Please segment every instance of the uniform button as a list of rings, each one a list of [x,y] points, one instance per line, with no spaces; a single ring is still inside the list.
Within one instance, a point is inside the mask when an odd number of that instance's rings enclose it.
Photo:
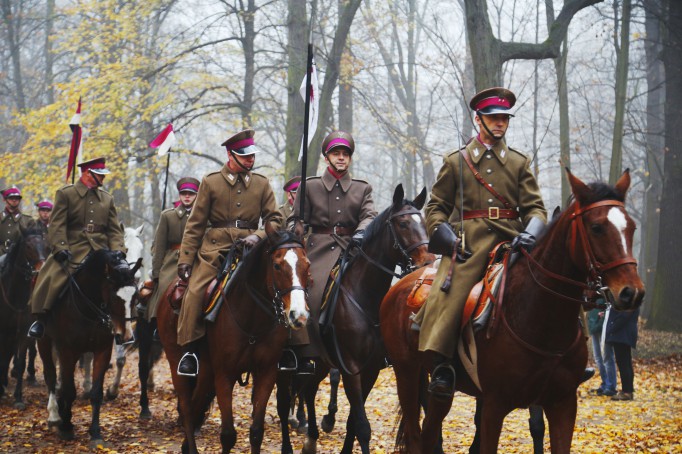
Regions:
[[[337,195],[335,199],[338,200],[341,198],[338,196]]]
[[[237,205],[237,207],[240,207],[241,206],[241,202],[238,202]]]
[[[93,223],[95,221],[91,220],[90,219],[89,223]]]
[[[491,203],[493,203],[493,199],[491,198],[486,201],[490,204]]]
[[[329,249],[334,250],[335,248],[335,246],[331,246],[331,248]]]
[[[493,173],[492,172],[492,169],[488,169],[485,171],[489,174]]]
[[[337,187],[339,187],[339,183],[338,182],[334,185]]]
[[[92,200],[88,203],[93,204],[93,201]]]
[[[215,244],[216,242],[215,238],[213,241],[212,239],[212,243]]]
[[[491,187],[495,186],[491,183],[489,183],[489,186]]]
[[[94,210],[90,210],[91,213],[94,213]]]
[[[338,208],[337,213],[341,213],[341,210],[339,209]]]
[[[240,193],[243,191],[239,190],[237,192],[238,194],[242,194]]]
[[[489,231],[487,232],[492,232],[492,229],[490,228],[486,229]]]
[[[486,154],[486,158],[489,159],[493,158],[492,157],[492,155],[490,154]]]

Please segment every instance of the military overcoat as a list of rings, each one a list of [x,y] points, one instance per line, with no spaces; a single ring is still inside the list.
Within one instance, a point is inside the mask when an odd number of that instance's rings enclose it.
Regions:
[[[161,214],[155,233],[153,245],[151,278],[159,280],[147,305],[147,310],[145,316],[148,321],[155,317],[160,298],[177,275],[177,269],[180,247],[184,231],[190,212],[182,204],[177,207],[166,209]]]
[[[68,277],[60,264],[54,260],[54,254],[62,250],[69,250],[72,255],[70,267],[72,273],[91,251],[107,248],[114,251],[125,251],[124,232],[119,220],[112,195],[100,188],[90,189],[81,180],[57,190],[48,233],[48,241],[52,250],[38,276],[31,300],[32,313],[40,313],[51,308],[56,298],[67,281]]]
[[[200,338],[205,334],[205,328],[202,315],[202,308],[205,291],[212,280],[216,277],[224,255],[235,242],[253,233],[264,239],[265,231],[258,229],[259,221],[271,222],[277,230],[281,227],[282,219],[277,207],[274,193],[268,179],[264,176],[254,172],[232,173],[226,164],[220,171],[208,174],[202,180],[195,203],[188,220],[182,240],[178,264],[192,264],[192,274],[183,301],[178,326],[178,344],[183,345]]]
[[[341,253],[347,246],[353,234],[315,233],[319,229],[331,229],[335,226],[345,227],[351,232],[365,229],[377,215],[373,202],[371,185],[365,181],[351,178],[348,171],[338,180],[326,169],[322,176],[308,178],[305,187],[305,212],[303,218],[309,229],[309,235],[306,242],[306,252],[311,265],[312,286],[309,290],[309,301],[311,320],[308,325],[308,332],[302,330],[292,331],[292,344],[297,345],[308,344],[310,340],[310,330],[316,330],[322,301],[323,292],[329,276]],[[302,194],[300,187],[294,205],[294,215],[291,219],[300,218],[300,202],[297,198]]]
[[[17,241],[21,235],[20,229],[26,230],[35,226],[35,220],[31,217],[20,212],[12,214],[5,209],[0,214],[0,255],[6,254],[8,251],[12,243]]]
[[[511,240],[522,231],[532,217],[537,217],[546,223],[546,213],[539,188],[530,168],[530,160],[522,154],[510,148],[501,140],[489,150],[475,138],[465,147],[471,160],[483,178],[487,182],[519,212],[519,219],[468,219],[464,221],[464,234],[466,246],[473,254],[466,262],[455,264],[452,284],[448,293],[442,292],[440,288],[448,272],[451,262],[449,258],[443,257],[426,303],[416,319],[421,325],[419,347],[421,351],[431,350],[452,358],[455,351],[463,307],[469,292],[475,283],[481,279],[487,264],[488,253],[498,242]],[[477,181],[458,150],[446,155],[425,209],[427,230],[432,235],[437,226],[445,222],[450,222],[455,232],[460,233],[463,194],[464,211],[487,210],[491,207],[505,208],[504,204]]]

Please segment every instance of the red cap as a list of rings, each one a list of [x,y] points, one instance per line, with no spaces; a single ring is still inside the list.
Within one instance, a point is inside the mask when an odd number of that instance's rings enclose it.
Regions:
[[[2,194],[5,199],[11,197],[15,197],[22,198],[21,192],[19,188],[16,186],[12,186],[2,191]]]
[[[53,205],[48,199],[44,199],[39,202],[35,204],[39,210],[50,210],[50,212],[53,208]]]
[[[82,163],[78,165],[83,173],[87,172],[89,170],[96,174],[103,175],[109,174],[110,172],[106,167],[105,162],[105,158],[101,157],[100,158],[96,158]]]

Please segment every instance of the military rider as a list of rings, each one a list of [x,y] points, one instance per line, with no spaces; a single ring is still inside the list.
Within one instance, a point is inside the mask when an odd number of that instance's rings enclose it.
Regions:
[[[66,268],[70,266],[72,271],[93,251],[107,248],[116,252],[119,260],[124,262],[125,254],[124,232],[119,220],[112,195],[102,189],[103,180],[110,172],[106,167],[105,158],[97,158],[79,164],[82,175],[75,184],[64,186],[56,192],[48,239],[52,251],[39,273],[30,303],[32,311],[37,319],[30,327],[28,336],[40,339],[44,333],[44,322],[50,310],[68,279]]]
[[[50,224],[50,220],[53,208],[53,205],[51,201],[47,199],[44,199],[35,204],[38,210],[38,217],[36,223],[36,227],[42,232],[44,237],[47,237],[48,232],[48,228]]]
[[[240,239],[246,247],[252,247],[265,236],[265,230],[259,230],[259,221],[270,222],[278,230],[283,220],[277,208],[274,193],[267,177],[251,171],[255,162],[255,154],[259,151],[254,142],[254,130],[248,129],[235,134],[221,145],[227,147],[228,161],[220,171],[206,175],[201,182],[195,204],[188,219],[181,245],[178,263],[178,274],[181,279],[189,280],[187,290],[183,300],[178,323],[178,344],[182,346],[184,353],[178,365],[177,374],[196,377],[199,370],[197,351],[198,343],[205,333],[202,309],[205,291],[217,274],[223,258],[233,244]]]
[[[294,176],[286,182],[283,186],[283,190],[285,194],[286,200],[279,208],[279,210],[282,215],[283,220],[285,221],[293,214],[294,208],[294,200],[295,200],[297,191],[300,185],[301,177],[299,176]]]
[[[530,158],[507,146],[504,138],[516,99],[512,91],[502,88],[491,88],[475,94],[470,103],[479,132],[465,147],[446,156],[431,192],[430,200],[425,209],[427,228],[431,238],[430,250],[443,256],[427,300],[415,320],[421,327],[419,339],[419,351],[432,352],[434,364],[429,391],[438,398],[449,398],[454,394],[455,373],[451,363],[459,339],[462,311],[470,290],[482,277],[487,264],[488,254],[497,243],[513,239],[512,246],[514,250],[522,247],[529,250],[534,246],[536,236],[541,232],[546,221],[546,213],[539,188],[530,168]],[[448,292],[439,290],[450,271],[456,236],[463,232],[461,240],[472,255],[462,263],[457,259],[452,273],[453,282]],[[476,178],[470,165],[478,172],[489,188]]]
[[[0,257],[8,252],[11,244],[17,240],[21,234],[22,229],[26,230],[35,226],[35,221],[29,216],[22,213],[20,207],[22,196],[20,189],[15,185],[1,191],[5,206],[4,210],[0,214]]]

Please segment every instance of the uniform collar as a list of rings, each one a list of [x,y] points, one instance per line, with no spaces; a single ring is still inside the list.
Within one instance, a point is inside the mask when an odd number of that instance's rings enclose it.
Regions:
[[[174,211],[175,211],[178,217],[182,219],[188,212],[184,205],[181,204],[177,207],[176,207]]]
[[[78,194],[81,198],[85,197],[86,195],[91,189],[86,186],[81,180],[78,180],[74,185],[76,190]],[[101,197],[99,187],[95,188],[93,188],[92,191],[96,196],[97,198],[101,200]]]
[[[487,152],[487,148],[475,137],[466,147],[470,157],[474,163],[478,164],[482,157]],[[502,165],[506,164],[509,154],[509,150],[504,139],[499,141],[490,149],[494,155]]]
[[[250,171],[237,173],[233,173],[228,167],[226,163],[221,170],[221,173],[230,186],[234,186],[240,178],[248,189],[252,180],[252,175]]]
[[[2,210],[2,220],[9,218],[11,219],[18,220],[22,215],[21,211],[17,211],[16,213],[12,213],[5,207],[6,208]]]
[[[345,172],[345,173],[341,178],[337,180],[329,171],[328,169],[325,169],[321,178],[325,187],[327,191],[331,191],[337,181],[340,183],[343,192],[347,192],[349,190],[352,180],[349,172]]]

